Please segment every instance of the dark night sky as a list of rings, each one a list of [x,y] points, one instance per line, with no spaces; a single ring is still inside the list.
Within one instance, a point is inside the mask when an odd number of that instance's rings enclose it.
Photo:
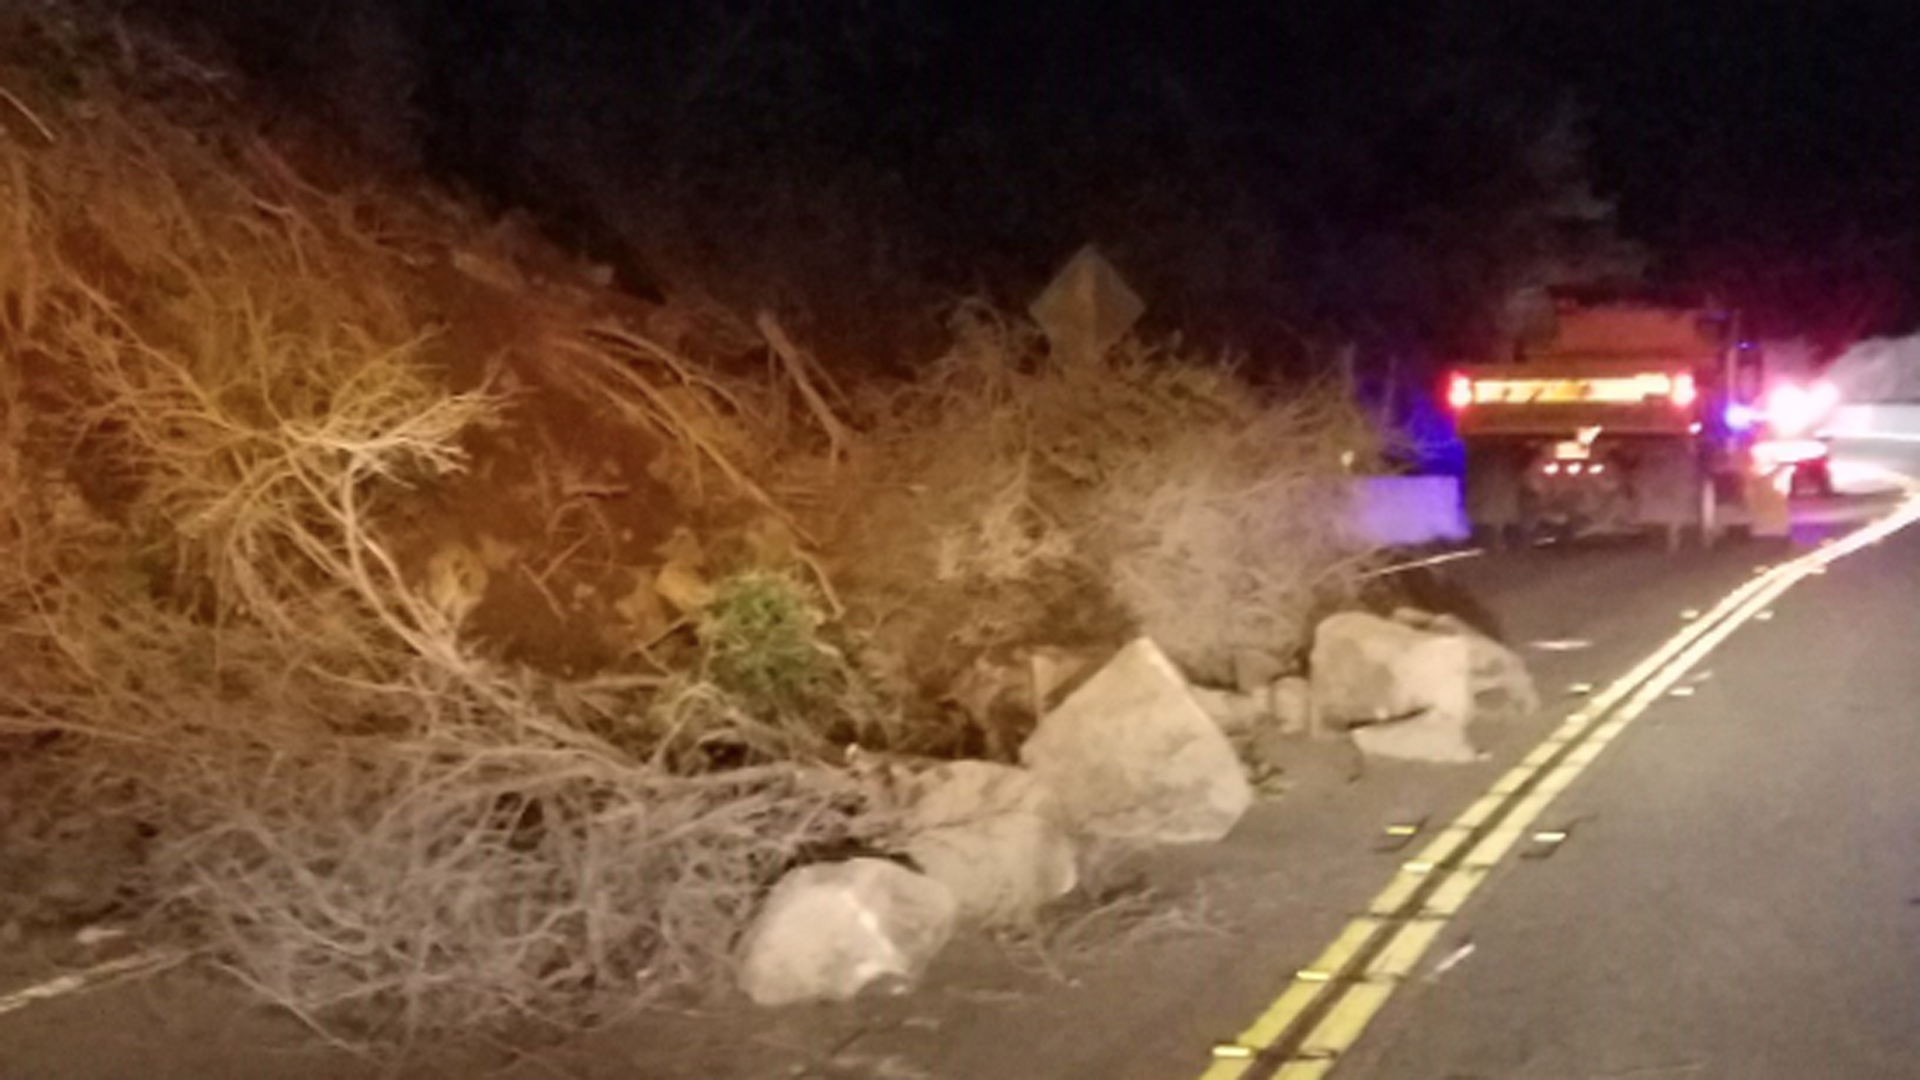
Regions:
[[[1619,199],[1624,229],[1655,244],[1681,265],[1753,278],[1784,277],[1779,304],[1791,305],[1795,287],[1808,289],[1807,303],[1867,302],[1874,287],[1892,292],[1888,314],[1911,320],[1920,166],[1920,7],[1902,3],[1755,3],[1734,4],[1551,5],[1555,13],[1517,31],[1524,50],[1540,52],[1549,74],[1572,88],[1590,107],[1600,181]]]
[[[1244,132],[1247,155],[1268,164],[1272,192],[1285,191],[1288,153],[1319,134],[1314,117],[1334,116],[1328,127],[1363,126],[1409,94],[1444,94],[1451,81],[1463,109],[1494,107],[1503,88],[1524,100],[1561,99],[1580,109],[1591,144],[1589,162],[1598,190],[1618,203],[1621,232],[1652,247],[1665,277],[1735,289],[1779,327],[1836,336],[1914,323],[1920,309],[1920,5],[1896,0],[1664,0],[1388,3],[1360,1],[1329,4],[1082,5],[1050,30],[1057,56],[1060,38],[1104,39],[1089,56],[1083,77],[1090,83],[1125,81],[1155,69],[1181,81],[1195,113]],[[1029,15],[957,31],[977,41],[1030,40]]]
[[[841,307],[874,309],[891,298],[857,293],[850,283],[921,277],[950,294],[981,280],[1027,282],[1088,236],[1110,241],[1176,317],[1236,326],[1311,321],[1432,344],[1468,332],[1447,315],[1475,304],[1516,244],[1501,213],[1539,199],[1514,164],[1552,117],[1573,115],[1587,141],[1582,171],[1617,208],[1617,233],[1649,248],[1658,280],[1723,289],[1783,331],[1811,331],[1831,340],[1920,323],[1920,5],[1899,0],[1441,0],[1004,2],[983,0],[300,0],[254,9],[216,0],[143,0],[225,26],[257,73],[287,85],[318,82],[344,67],[308,26],[368,7],[397,13],[418,54],[415,90],[429,162],[511,202],[543,202],[582,229],[654,246],[653,265],[712,265],[743,281],[763,272],[740,254],[787,253],[771,276],[849,292]]]
[[[1590,165],[1600,193],[1617,201],[1622,232],[1653,247],[1667,275],[1737,284],[1786,327],[1835,332],[1914,320],[1920,205],[1920,5],[1892,0],[1723,0],[1376,3],[1320,5],[1188,5],[1134,18],[1126,5],[1087,7],[1081,26],[1105,21],[1114,34],[1086,76],[1094,81],[1156,65],[1182,74],[1216,118],[1243,126],[1276,157],[1313,125],[1296,126],[1297,115],[1332,111],[1364,123],[1375,95],[1393,97],[1426,80],[1480,82],[1463,93],[1463,109],[1488,103],[1485,87],[1507,86],[1523,97],[1561,97],[1578,107],[1591,140]]]

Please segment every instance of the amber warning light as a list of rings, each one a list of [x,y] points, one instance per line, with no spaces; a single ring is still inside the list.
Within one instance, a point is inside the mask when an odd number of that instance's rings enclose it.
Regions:
[[[1633,375],[1591,378],[1507,378],[1475,379],[1464,373],[1452,373],[1446,383],[1446,399],[1450,408],[1457,413],[1477,404],[1553,405],[1574,403],[1637,404],[1664,402],[1677,409],[1689,410],[1699,401],[1699,386],[1691,373],[1646,372]]]

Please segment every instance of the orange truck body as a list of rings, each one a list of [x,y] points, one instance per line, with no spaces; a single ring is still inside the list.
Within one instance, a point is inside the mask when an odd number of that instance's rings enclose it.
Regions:
[[[1663,526],[1674,544],[1686,529],[1708,542],[1740,502],[1738,448],[1718,419],[1741,371],[1736,318],[1702,308],[1623,302],[1586,305],[1562,302],[1552,334],[1516,348],[1510,361],[1471,364],[1451,372],[1447,394],[1466,453],[1465,499],[1468,521],[1499,536],[1516,527],[1527,535],[1543,524],[1585,529]]]

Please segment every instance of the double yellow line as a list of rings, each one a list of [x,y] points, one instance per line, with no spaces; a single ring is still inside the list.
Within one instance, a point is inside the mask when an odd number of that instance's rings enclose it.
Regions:
[[[1552,844],[1565,839],[1564,831],[1532,831],[1547,808],[1634,721],[1725,640],[1805,577],[1825,572],[1829,564],[1880,541],[1920,519],[1920,497],[1911,497],[1888,515],[1832,543],[1761,572],[1691,622],[1638,665],[1585,703],[1393,875],[1388,884],[1308,967],[1300,969],[1268,1009],[1232,1042],[1213,1047],[1213,1061],[1200,1080],[1319,1080],[1330,1075],[1402,983],[1409,979],[1450,921],[1498,864],[1530,835],[1535,843]]]

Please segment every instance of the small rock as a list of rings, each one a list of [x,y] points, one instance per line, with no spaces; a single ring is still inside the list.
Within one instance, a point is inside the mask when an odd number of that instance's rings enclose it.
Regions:
[[[985,762],[961,761],[944,764],[916,778],[913,786],[917,794],[907,814],[908,839],[903,850],[930,878],[946,886],[955,898],[960,918],[992,926],[1029,922],[1043,905],[1073,890],[1078,880],[1075,848],[1058,822],[1055,800],[1042,781],[1027,770]]]
[[[1071,828],[1101,838],[1164,843],[1209,842],[1225,837],[1252,803],[1254,795],[1231,743],[1193,697],[1182,674],[1152,641],[1142,637],[1120,650],[1104,667],[1044,718],[1021,749],[1020,759],[1051,787]]]
[[[470,249],[456,249],[451,252],[450,261],[455,270],[472,280],[503,292],[514,293],[526,292],[528,286],[524,276],[510,262]]]
[[[653,581],[653,589],[657,596],[683,614],[696,614],[713,602],[716,594],[712,585],[694,568],[684,562],[671,562],[661,568]]]
[[[674,623],[652,579],[641,574],[635,576],[633,587],[614,606],[614,614],[642,642],[651,642],[668,632]]]
[[[83,948],[92,948],[125,938],[129,932],[123,928],[98,925],[89,925],[79,930],[74,937],[75,944]]]
[[[846,1001],[874,984],[900,992],[913,985],[952,935],[957,913],[956,900],[944,885],[890,861],[870,858],[798,868],[785,876],[776,887],[743,942],[740,982],[747,995],[760,1006],[774,1006],[813,1001]]]
[[[1314,730],[1314,716],[1311,684],[1307,678],[1299,676],[1286,676],[1275,681],[1270,690],[1273,719],[1281,733],[1289,735],[1304,734]]]

